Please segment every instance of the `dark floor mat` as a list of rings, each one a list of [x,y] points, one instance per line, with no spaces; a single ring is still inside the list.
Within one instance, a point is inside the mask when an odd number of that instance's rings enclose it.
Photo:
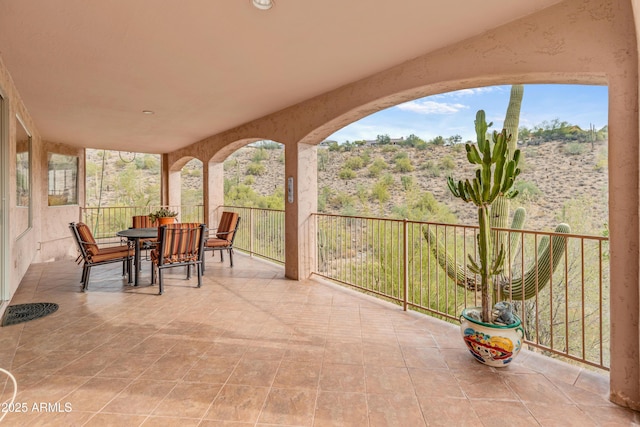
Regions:
[[[7,326],[16,324],[43,317],[54,312],[58,309],[58,304],[52,303],[29,303],[25,304],[21,304],[8,306],[2,319],[2,326]]]

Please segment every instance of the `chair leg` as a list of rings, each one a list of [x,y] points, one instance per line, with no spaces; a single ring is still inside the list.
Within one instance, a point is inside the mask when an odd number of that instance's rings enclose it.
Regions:
[[[196,265],[198,281],[198,288],[200,288],[202,284],[202,279],[204,263],[203,262],[196,264]]]
[[[221,250],[219,251],[220,253],[221,262],[225,261],[223,259],[223,254],[224,250]]]
[[[233,248],[229,248],[229,254],[230,262],[230,266],[233,267]]]
[[[86,275],[85,274],[85,279],[82,290],[83,290],[84,293],[88,288],[88,286],[90,275],[90,270],[91,266],[87,266]]]
[[[159,290],[158,294],[161,295],[163,294],[163,274],[162,269],[158,269],[157,276],[158,274],[158,282]]]
[[[189,264],[186,266],[187,270],[187,274],[186,278],[188,281],[191,277],[191,265]]]
[[[132,276],[132,259],[130,256],[128,259],[127,257],[127,261],[128,279],[128,284],[132,284],[133,283]]]
[[[155,263],[152,263],[151,266],[151,283],[152,285],[156,283],[156,267]]]

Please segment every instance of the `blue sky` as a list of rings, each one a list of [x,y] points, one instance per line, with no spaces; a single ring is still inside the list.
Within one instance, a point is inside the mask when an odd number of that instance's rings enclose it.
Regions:
[[[487,122],[493,122],[493,130],[501,130],[510,95],[510,85],[503,85],[461,90],[422,98],[395,106],[366,117],[343,128],[326,139],[340,142],[376,139],[377,135],[388,135],[392,138],[406,137],[412,133],[427,141],[437,136],[449,137],[458,134],[465,140],[475,140],[474,126],[475,114],[480,108],[486,111]],[[550,122],[556,118],[587,130],[592,123],[598,130],[608,123],[608,88],[603,86],[539,84],[537,85],[525,85],[520,118],[520,125],[532,129],[545,121]]]

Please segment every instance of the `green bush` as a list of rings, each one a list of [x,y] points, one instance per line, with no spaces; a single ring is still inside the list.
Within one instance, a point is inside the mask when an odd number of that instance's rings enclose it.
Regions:
[[[394,145],[383,145],[382,148],[382,152],[385,153],[392,153],[398,151],[398,147]]]
[[[409,176],[410,175],[406,175],[401,177],[401,181],[404,191],[407,191],[411,189],[414,183],[413,181],[413,177]]]
[[[421,165],[421,169],[426,171],[428,176],[436,177],[440,176],[440,167],[432,160],[428,160]]]
[[[265,166],[259,163],[252,163],[247,166],[246,174],[248,175],[252,175],[257,176],[262,175],[265,171]]]
[[[570,142],[572,143],[567,143],[562,146],[562,150],[564,154],[571,155],[581,155],[585,153],[588,147],[587,144],[585,144],[577,142]]]
[[[451,156],[448,155],[443,157],[440,163],[441,168],[447,170],[451,170],[455,169],[456,165],[456,164],[454,160]]]
[[[369,166],[368,171],[368,176],[371,177],[378,177],[383,170],[387,168],[387,163],[382,158],[378,158]]]
[[[371,191],[371,196],[372,200],[377,200],[381,203],[384,203],[390,199],[390,196],[387,185],[381,181],[377,181],[379,182],[375,183]]]
[[[389,173],[387,173],[381,178],[380,182],[384,185],[388,187],[393,185],[395,181],[393,175]]]
[[[411,165],[411,160],[407,157],[403,158],[400,158],[396,159],[395,165],[396,167],[396,171],[403,173],[410,172],[414,170],[412,163]]]
[[[238,166],[238,160],[236,159],[230,159],[226,161],[225,161],[223,165],[223,167],[225,171],[234,169],[235,168]]]
[[[522,196],[527,198],[534,199],[542,195],[542,191],[533,183],[526,181],[521,180],[514,183],[514,187],[519,193],[518,197]]]
[[[356,173],[352,170],[346,167],[344,167],[339,173],[339,178],[346,180],[352,179],[356,177]]]
[[[348,158],[344,163],[343,166],[346,169],[357,170],[361,169],[364,165],[364,162],[362,158],[357,156],[356,156]]]
[[[255,150],[251,160],[254,162],[260,162],[269,158],[269,154],[266,149],[262,148],[255,149]]]
[[[596,171],[600,172],[607,169],[608,167],[608,150],[605,146],[598,151],[598,152],[596,156],[594,168]]]

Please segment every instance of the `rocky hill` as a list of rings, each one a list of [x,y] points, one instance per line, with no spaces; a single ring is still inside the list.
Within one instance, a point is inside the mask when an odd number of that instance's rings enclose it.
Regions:
[[[471,176],[473,170],[467,162],[463,145],[432,146],[422,150],[398,146],[376,146],[355,148],[348,152],[331,151],[318,147],[318,191],[328,195],[328,202],[322,208],[329,213],[345,213],[345,205],[334,201],[348,199],[349,213],[366,216],[389,216],[417,193],[430,191],[437,201],[445,205],[456,215],[459,223],[476,224],[476,212],[474,207],[450,196],[445,179],[450,175],[457,179],[464,179]],[[553,230],[558,222],[572,222],[573,231],[599,235],[606,228],[608,213],[607,142],[573,143],[549,142],[538,145],[522,146],[521,174],[517,182],[521,193],[512,203],[512,207],[523,206],[528,210],[525,228],[535,230]],[[256,147],[245,147],[232,155],[226,162],[225,177],[240,182],[246,178],[251,164],[259,163],[263,165],[261,174],[249,179],[250,186],[261,195],[273,194],[274,188],[284,183],[283,149],[265,150],[267,158],[256,162]],[[382,203],[372,196],[376,183],[386,179],[389,198]],[[376,177],[371,171],[371,167],[378,158],[378,164],[386,165]],[[355,157],[364,158],[361,168],[358,161],[353,161]],[[570,215],[589,217],[577,220]],[[350,166],[352,174],[342,172]],[[399,162],[404,156],[410,161]]]
[[[318,147],[318,175],[319,211],[330,213],[383,217],[393,217],[476,224],[476,208],[450,196],[445,179],[450,175],[459,180],[472,176],[472,169],[467,161],[463,144],[450,146],[431,145],[422,150],[394,145],[357,147],[347,152]],[[576,233],[601,234],[607,231],[608,207],[607,142],[573,143],[549,142],[538,145],[522,146],[521,174],[517,183],[522,194],[512,201],[512,207],[523,206],[527,209],[526,230],[553,230],[558,222],[568,222]],[[116,152],[107,154],[102,190],[102,206],[135,206],[159,204],[159,157],[146,154],[131,159]],[[282,148],[264,149],[248,146],[237,151],[225,161],[225,179],[229,188],[242,183],[261,196],[268,196],[284,187],[284,152]],[[182,169],[183,204],[196,204],[202,198],[201,165],[192,160]],[[101,151],[87,151],[87,205],[97,206],[102,158]],[[409,216],[407,206],[426,205],[444,207],[436,213],[419,211],[419,218]],[[280,208],[284,206],[284,196],[275,198]],[[430,192],[434,197],[423,197]]]

